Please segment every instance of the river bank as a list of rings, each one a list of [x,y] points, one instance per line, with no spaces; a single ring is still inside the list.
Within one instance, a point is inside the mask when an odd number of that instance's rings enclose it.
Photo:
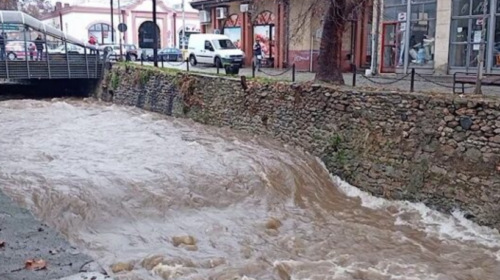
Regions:
[[[98,272],[100,270],[90,257],[82,253],[72,246],[60,235],[43,223],[35,218],[29,211],[22,208],[15,203],[0,190],[0,279],[5,280],[51,280],[63,278],[67,280],[85,279],[80,275],[95,276],[95,280],[104,279],[104,276]],[[46,268],[37,270],[33,269],[26,269],[25,266],[27,260],[42,260],[46,262]]]
[[[384,279],[468,280],[472,279],[497,280],[500,273],[500,238],[498,231],[477,225],[465,219],[459,212],[447,215],[432,210],[419,203],[400,202],[374,197],[332,176],[315,156],[265,136],[253,135],[232,129],[203,125],[187,119],[174,118],[132,107],[100,102],[90,99],[54,99],[50,100],[13,100],[0,103],[0,151],[0,190],[87,253],[121,280],[190,280],[333,279],[337,280]]]
[[[130,65],[117,65],[107,76],[97,97],[118,104],[133,106],[168,115],[191,119],[200,123],[242,131],[252,134],[268,136],[301,148],[322,159],[329,171],[355,186],[376,196],[394,200],[404,200],[421,203],[447,214],[459,209],[473,222],[500,229],[500,193],[497,189],[500,183],[500,99],[493,97],[414,93],[381,90],[370,88],[331,87],[309,83],[292,83],[263,80],[241,80],[236,78],[177,72]]]

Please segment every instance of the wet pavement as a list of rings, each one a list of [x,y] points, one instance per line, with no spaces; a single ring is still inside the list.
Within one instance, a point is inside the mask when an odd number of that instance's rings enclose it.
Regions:
[[[411,87],[410,75],[405,75],[387,74],[375,76],[366,76],[358,73],[356,76],[356,88],[361,88],[377,90],[385,90],[409,92]],[[414,89],[418,92],[427,92],[446,93],[453,94],[453,80],[452,76],[438,76],[420,75],[416,74]],[[256,77],[285,81],[292,81],[292,71],[289,69],[283,69],[263,68],[261,72],[255,72]],[[159,67],[174,69],[185,71],[187,70],[186,64],[178,62],[160,62]],[[296,72],[295,78],[297,82],[302,82],[313,81],[315,77],[315,73],[307,72]],[[190,66],[190,71],[203,73],[214,74],[218,71],[214,66]],[[500,96],[500,87],[483,86],[483,94]],[[352,73],[344,73],[344,80],[346,85],[352,86],[354,77]],[[248,77],[252,77],[252,69],[247,67],[240,69],[239,75],[243,75]],[[471,94],[474,89],[474,85],[465,85],[465,94]],[[457,94],[461,94],[461,85],[457,85]],[[153,62],[144,62],[144,65],[152,66]],[[220,73],[223,74],[224,70],[220,68]]]

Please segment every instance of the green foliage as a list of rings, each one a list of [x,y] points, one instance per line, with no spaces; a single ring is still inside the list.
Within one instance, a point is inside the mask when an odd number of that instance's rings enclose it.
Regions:
[[[115,90],[119,87],[120,82],[120,78],[118,74],[117,73],[113,72],[111,79],[111,87],[114,91]]]
[[[141,71],[140,74],[140,84],[143,86],[145,86],[149,81],[152,75],[152,71],[148,70],[144,71]]]
[[[337,134],[333,135],[332,135],[329,140],[329,144],[330,148],[334,150],[335,151],[339,150],[340,147],[341,149],[341,145],[343,141],[343,140],[341,136]]]

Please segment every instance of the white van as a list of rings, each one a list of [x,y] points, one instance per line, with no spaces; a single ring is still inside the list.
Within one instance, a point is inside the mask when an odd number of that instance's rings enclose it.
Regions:
[[[189,60],[191,65],[194,66],[198,64],[210,64],[218,66],[222,69],[225,64],[237,64],[242,65],[245,57],[244,52],[237,48],[227,36],[216,34],[193,34],[189,36],[188,50]]]

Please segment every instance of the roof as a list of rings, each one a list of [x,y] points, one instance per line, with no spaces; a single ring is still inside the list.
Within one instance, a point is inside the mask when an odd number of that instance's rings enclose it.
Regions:
[[[72,36],[68,35],[64,32],[40,21],[29,15],[22,12],[16,11],[6,11],[0,10],[0,24],[21,24],[29,26],[35,30],[54,37],[59,39],[63,39],[68,42],[77,45],[84,47],[93,47],[82,41]]]
[[[215,6],[220,5],[231,2],[240,1],[242,0],[195,0],[189,3],[194,9],[195,9],[199,10]]]
[[[223,34],[213,34],[203,33],[201,34],[192,34],[191,33],[190,38],[200,37],[210,39],[224,39],[228,38],[228,36]]]

